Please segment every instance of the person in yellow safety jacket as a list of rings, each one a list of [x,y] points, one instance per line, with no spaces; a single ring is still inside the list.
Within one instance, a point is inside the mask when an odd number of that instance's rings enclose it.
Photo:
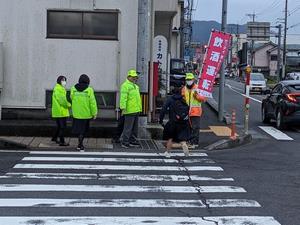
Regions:
[[[53,141],[57,143],[61,146],[68,146],[69,144],[65,142],[64,135],[64,129],[65,131],[67,124],[66,126],[67,119],[69,116],[69,108],[71,107],[71,103],[67,100],[66,94],[66,90],[65,88],[67,79],[63,76],[59,76],[57,79],[57,82],[53,90],[52,97],[52,105],[51,114],[53,119],[55,119],[57,127],[56,131],[53,137],[52,136],[52,141]]]
[[[202,111],[201,104],[206,101],[206,97],[204,97],[198,94],[197,90],[198,88],[196,83],[195,82],[195,78],[193,74],[191,73],[186,73],[185,82],[186,80],[186,85],[182,88],[181,93],[186,102],[189,106],[190,107],[189,112],[190,121],[191,127],[191,137],[189,143],[195,146],[199,145],[200,120],[201,114],[202,116]]]
[[[138,129],[138,117],[142,110],[142,103],[140,94],[139,87],[136,83],[138,79],[138,73],[132,69],[128,71],[128,72],[126,81],[121,85],[120,94],[120,107],[122,114],[124,117],[124,124],[123,131],[120,138],[121,146],[124,148],[129,148],[130,146],[135,147],[140,145],[137,139]]]
[[[79,79],[77,84],[71,88],[71,92],[70,96],[72,101],[73,127],[72,128],[72,133],[78,135],[78,145],[77,150],[84,151],[83,141],[86,134],[88,132],[90,120],[97,118],[98,108],[96,99],[94,94],[94,90],[90,87],[89,88],[90,80],[86,74],[82,74]]]

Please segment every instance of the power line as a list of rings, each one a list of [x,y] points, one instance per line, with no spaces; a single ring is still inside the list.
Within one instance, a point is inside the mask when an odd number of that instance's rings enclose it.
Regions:
[[[274,0],[273,3],[258,13],[256,14],[259,15],[260,15],[266,12],[268,13],[272,12],[272,9],[278,7],[281,3],[281,1],[279,0]]]
[[[292,10],[289,12],[288,16],[290,16],[299,10],[300,10],[300,5],[297,6]]]

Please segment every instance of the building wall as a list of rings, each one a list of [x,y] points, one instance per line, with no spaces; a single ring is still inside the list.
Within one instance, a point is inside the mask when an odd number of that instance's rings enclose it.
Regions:
[[[180,32],[179,30],[181,26],[181,6],[182,5],[178,4],[177,9],[177,13],[174,17],[173,20],[173,24],[172,28],[173,32],[172,31],[171,46],[171,58],[180,58]],[[174,29],[175,28],[177,29]]]
[[[4,50],[4,80],[2,96],[2,107],[7,108],[41,108],[45,107],[45,91],[53,88],[58,75],[65,75],[68,79],[67,88],[76,83],[80,74],[85,73],[89,75],[91,79],[91,85],[97,91],[117,91],[121,82],[126,78],[126,71],[130,68],[134,68],[136,64],[137,44],[137,28],[138,0],[95,0],[96,8],[103,9],[119,9],[119,41],[89,40],[63,39],[46,39],[47,22],[46,19],[47,13],[47,9],[58,9],[93,10],[93,0],[88,0],[0,0],[0,42],[3,42]]]
[[[275,46],[269,45],[265,47],[260,49],[259,50],[255,52],[254,57],[254,63],[255,67],[269,67],[269,58],[267,52],[269,50],[273,48]]]
[[[177,11],[178,4],[178,0],[154,0],[154,10],[157,11],[166,11],[164,12],[171,11]]]

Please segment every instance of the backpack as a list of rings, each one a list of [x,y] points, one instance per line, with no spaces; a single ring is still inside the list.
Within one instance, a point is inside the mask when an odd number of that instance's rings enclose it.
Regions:
[[[183,99],[179,99],[181,100],[176,100],[173,106],[175,117],[175,122],[184,122],[188,121],[189,117],[189,107]]]

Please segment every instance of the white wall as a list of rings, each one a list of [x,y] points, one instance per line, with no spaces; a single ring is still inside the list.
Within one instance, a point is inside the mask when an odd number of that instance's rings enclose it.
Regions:
[[[58,75],[66,75],[68,79],[68,87],[76,83],[80,74],[85,73],[89,75],[91,79],[91,85],[97,91],[118,91],[119,85],[117,77],[121,74],[121,83],[126,77],[126,73],[129,68],[134,68],[136,64],[137,42],[137,28],[138,0],[96,0],[96,7],[100,9],[120,9],[119,22],[119,41],[87,40],[63,39],[46,39],[47,20],[46,22],[47,9],[68,9],[93,10],[93,0],[0,0],[0,42],[3,42],[4,48],[4,86],[2,96],[2,103],[4,107],[10,108],[43,108],[45,105],[45,90],[52,89],[56,81]],[[118,55],[118,50],[120,46],[120,57]],[[118,64],[121,66],[118,70]]]

